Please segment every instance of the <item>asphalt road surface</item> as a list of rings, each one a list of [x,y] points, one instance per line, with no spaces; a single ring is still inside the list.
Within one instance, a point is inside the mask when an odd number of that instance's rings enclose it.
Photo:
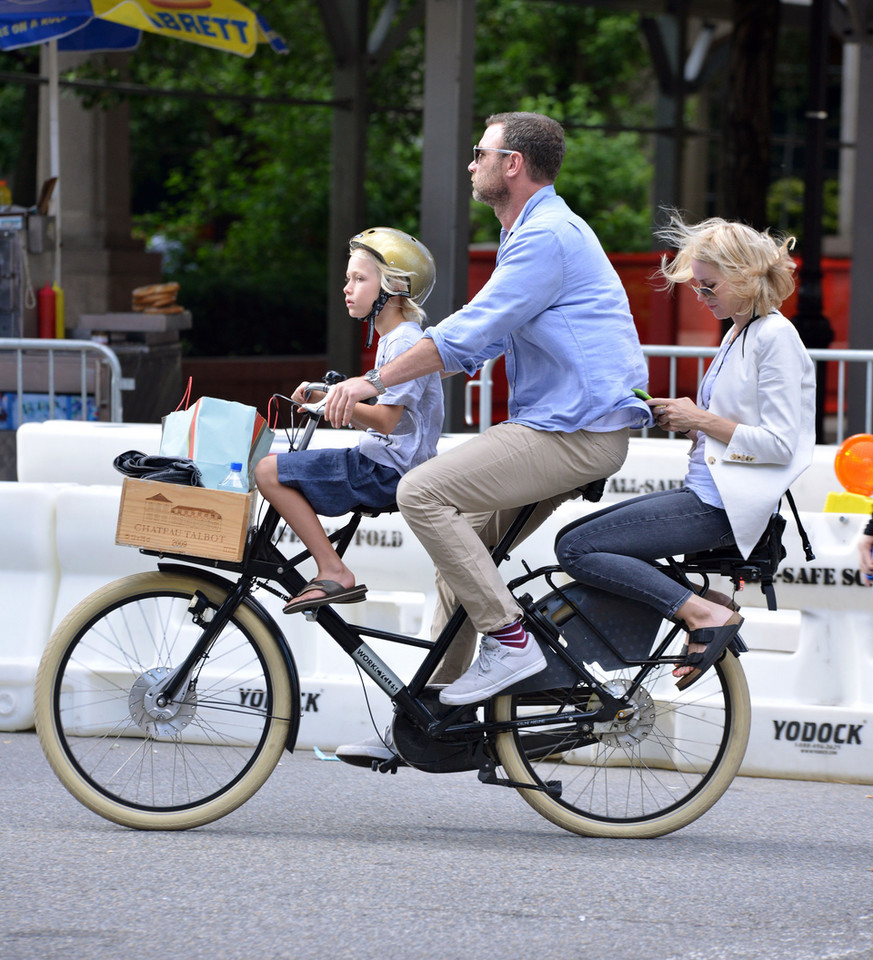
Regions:
[[[567,960],[871,960],[873,952],[873,786],[739,778],[710,813],[677,833],[651,841],[595,840],[570,835],[541,818],[512,790],[480,785],[474,773],[435,776],[405,769],[392,777],[317,759],[310,751],[287,755],[263,789],[247,804],[221,821],[183,833],[135,832],[104,821],[67,795],[46,764],[34,734],[0,734],[0,960],[249,960],[376,960],[511,960],[540,957]]]

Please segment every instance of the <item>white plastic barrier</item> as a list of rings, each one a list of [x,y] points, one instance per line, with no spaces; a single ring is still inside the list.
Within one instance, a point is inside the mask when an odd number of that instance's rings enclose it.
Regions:
[[[805,562],[791,513],[786,512],[786,556],[777,581],[778,612],[770,612],[758,585],[749,585],[739,597],[747,621],[742,633],[751,650],[743,659],[753,700],[753,729],[742,773],[760,775],[873,782],[873,755],[870,750],[873,677],[873,631],[870,616],[873,594],[856,573],[855,544],[864,518],[820,513],[828,492],[839,489],[833,469],[834,447],[818,447],[813,465],[793,488],[818,558]],[[57,514],[57,535],[43,536],[37,564],[46,577],[29,575],[32,592],[9,588],[5,607],[9,623],[23,623],[34,609],[42,610],[47,624],[30,623],[27,646],[19,645],[14,630],[0,635],[0,702],[16,676],[31,683],[51,622],[57,623],[72,605],[102,584],[134,570],[154,569],[155,560],[113,543],[121,478],[110,466],[115,455],[129,449],[157,452],[160,425],[118,425],[48,422],[19,429],[19,471],[30,483],[0,485],[0,510],[22,520],[22,538],[31,531],[12,491],[43,490],[32,509]],[[434,602],[431,561],[396,513],[364,521],[346,559],[369,589],[368,602],[343,609],[351,621],[426,638]],[[316,626],[300,616],[284,617],[281,600],[262,590],[257,596],[286,633],[301,672],[303,718],[299,745],[333,749],[337,744],[370,735],[372,727],[359,676],[349,658]],[[635,438],[623,469],[608,482],[604,503],[679,485],[685,470],[688,442]],[[554,562],[553,537],[563,525],[598,506],[575,501],[564,505],[503,567],[507,577],[522,573],[521,557],[533,567]],[[410,677],[423,653],[376,640],[371,644],[404,680]],[[365,681],[372,711],[379,728],[390,718],[390,703],[369,681]],[[322,446],[342,446],[356,441],[352,432],[323,430],[316,441]],[[0,718],[0,730],[29,726],[32,711],[17,709]],[[17,549],[7,545],[3,562],[8,570],[21,570]],[[468,438],[454,435],[440,440],[441,451]],[[38,481],[73,481],[88,486],[66,486]],[[273,451],[284,450],[287,442],[280,435]],[[26,701],[26,685],[15,696]],[[345,519],[325,521],[330,529]]]
[[[53,630],[70,609],[87,596],[110,581],[132,573],[155,570],[154,558],[143,556],[137,549],[115,545],[115,534],[120,498],[120,487],[101,485],[90,486],[68,485],[59,492],[56,504],[56,549],[60,577],[52,625]]]
[[[47,480],[46,490],[59,491],[51,481],[67,480],[88,486],[69,485],[58,498],[56,555],[52,561],[55,580],[49,604],[43,606],[47,620],[28,650],[26,681],[18,698],[29,705],[25,714],[0,715],[0,729],[22,729],[32,725],[32,687],[38,661],[50,631],[76,603],[110,580],[135,572],[155,569],[156,559],[114,543],[122,477],[111,465],[116,455],[129,449],[156,454],[160,441],[160,424],[85,424],[51,421],[22,427],[18,439],[19,490],[38,478]],[[302,684],[300,745],[333,747],[343,741],[369,735],[373,728],[362,694],[360,678],[346,655],[316,627],[300,616],[287,617],[282,614],[283,601],[264,590],[257,596],[285,631],[300,670]],[[417,635],[426,632],[434,605],[432,568],[428,557],[397,514],[365,522],[352,548],[356,567],[370,588],[365,621],[375,628]],[[422,656],[419,651],[375,641],[371,645],[407,680]],[[367,680],[372,710],[380,726],[389,722],[391,703]],[[343,446],[356,441],[354,432],[323,430],[317,439],[321,446]],[[0,683],[12,668],[0,638]],[[364,620],[363,608],[347,608],[351,619]],[[274,446],[275,453],[287,449],[287,441],[281,434]],[[345,520],[326,521],[331,529]],[[285,538],[292,553],[299,549]]]
[[[159,452],[160,424],[115,424],[57,420],[23,425],[17,432],[18,480],[24,482],[72,482],[86,484],[120,485],[123,477],[113,469],[112,462],[117,455],[131,449],[150,454]],[[608,480],[604,503],[620,500],[648,492],[680,486],[686,469],[688,441],[633,437],[628,457],[620,472]],[[813,464],[791,488],[800,510],[821,511],[828,492],[841,490],[833,466],[835,447],[823,445],[815,448]],[[346,447],[357,441],[354,431],[323,429],[317,433],[316,446]],[[446,435],[439,442],[440,453],[468,439],[469,435]],[[274,442],[273,453],[287,450],[287,441],[281,432]]]
[[[21,484],[3,481],[0,485],[0,573],[0,608],[3,612],[0,634],[0,730],[26,729],[33,725],[32,693],[39,661],[49,633],[58,590],[58,570],[55,546],[55,503],[61,487],[55,484]]]
[[[156,424],[96,423],[91,422],[54,420],[21,425],[16,434],[17,474],[19,482],[72,482],[84,484],[99,484],[120,485],[123,478],[113,467],[113,461],[120,454],[130,450],[136,450],[149,454],[157,454],[160,446],[161,425]]]
[[[751,584],[738,596],[746,621],[742,634],[751,651],[742,658],[753,704],[751,737],[742,770],[745,774],[803,779],[840,780],[873,783],[873,592],[858,572],[856,543],[865,518],[855,515],[801,513],[801,517],[817,557],[806,562],[793,519],[788,513],[784,542],[788,552],[776,577],[777,612],[766,611],[766,602],[758,586]]]

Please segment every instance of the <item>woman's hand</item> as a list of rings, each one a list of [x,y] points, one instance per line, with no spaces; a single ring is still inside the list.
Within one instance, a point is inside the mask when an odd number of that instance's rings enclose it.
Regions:
[[[873,536],[867,535],[862,535],[858,543],[859,557],[859,567],[862,574],[869,578],[873,578]],[[868,585],[873,586],[873,579],[868,579]]]
[[[676,398],[654,398],[646,402],[652,410],[657,425],[665,431],[685,435],[692,431],[699,431],[728,445],[738,424],[700,407],[687,397]]]
[[[698,429],[699,423],[699,415],[705,412],[686,396],[677,398],[654,398],[646,402],[652,409],[654,418],[658,426],[666,432],[674,432],[685,434],[692,430]]]

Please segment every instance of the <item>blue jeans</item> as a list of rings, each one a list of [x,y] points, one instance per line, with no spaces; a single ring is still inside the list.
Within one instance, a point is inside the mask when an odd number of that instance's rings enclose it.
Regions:
[[[683,488],[649,494],[616,504],[576,521],[559,532],[556,542],[556,555],[561,567],[579,582],[648,604],[666,618],[672,618],[692,592],[652,566],[654,560],[735,544],[726,512],[722,509],[707,505],[691,490]]]

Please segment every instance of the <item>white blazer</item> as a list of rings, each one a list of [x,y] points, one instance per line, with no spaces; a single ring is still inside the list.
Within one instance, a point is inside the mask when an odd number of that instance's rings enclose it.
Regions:
[[[812,462],[815,439],[815,368],[793,324],[777,311],[751,322],[737,337],[726,356],[712,389],[709,410],[738,424],[728,445],[707,435],[705,439],[705,460],[724,504],[738,548],[745,559],[761,537],[785,490]]]

